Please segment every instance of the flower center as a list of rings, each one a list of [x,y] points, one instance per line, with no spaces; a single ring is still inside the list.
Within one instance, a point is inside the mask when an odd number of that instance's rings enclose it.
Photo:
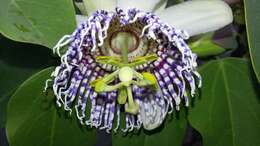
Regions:
[[[132,68],[125,66],[127,67],[122,67],[119,71],[119,77],[120,81],[125,82],[131,81],[132,80],[134,75],[133,76],[134,72],[133,74],[133,69],[130,69]]]
[[[113,51],[117,54],[122,54],[122,49],[128,49],[129,54],[130,53],[134,51],[138,48],[139,43],[139,39],[137,35],[134,33],[130,31],[117,31],[112,34],[110,40],[110,46]]]

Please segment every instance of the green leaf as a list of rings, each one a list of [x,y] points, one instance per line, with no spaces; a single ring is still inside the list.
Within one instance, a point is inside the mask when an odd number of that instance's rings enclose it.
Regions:
[[[0,93],[0,127],[3,127],[5,123],[6,111],[7,104],[12,94],[15,90],[19,84],[20,84],[27,78],[31,75],[39,70],[44,68],[50,64],[52,60],[51,56],[52,52],[44,47],[33,45],[19,43],[9,40],[5,38],[0,35],[0,45],[1,43],[0,50]],[[38,55],[41,54],[41,56]]]
[[[94,145],[95,139],[95,132],[89,130],[88,131],[86,127],[82,127],[79,123],[75,118],[75,116],[71,117],[64,115],[64,111],[57,110],[55,102],[55,98],[50,89],[46,95],[43,91],[45,84],[45,80],[49,78],[53,68],[48,68],[36,74],[30,78],[22,84],[11,98],[8,105],[7,120],[7,135],[10,145],[15,146],[51,146],[55,145],[70,146],[90,146]],[[75,115],[74,113],[71,115]]]
[[[254,146],[259,145],[260,141],[260,111],[260,88],[252,77],[251,72],[250,64],[247,60],[230,58],[211,62],[203,66],[200,70],[203,80],[204,85],[202,86],[200,98],[196,100],[194,109],[191,110],[191,114],[189,116],[189,123],[202,134],[204,146]]]
[[[1,74],[0,81],[0,127],[3,127],[5,123],[6,115],[6,109],[9,98],[12,94],[17,86],[25,79],[31,75],[34,71],[33,69],[23,68],[22,68],[11,66],[5,63],[0,60],[0,76]],[[19,73],[19,75],[16,74]]]
[[[213,42],[211,33],[210,35],[205,35],[198,40],[189,44],[189,45],[193,52],[197,54],[200,57],[205,57],[210,56],[217,55],[224,52],[226,50],[220,46],[219,46]]]
[[[74,30],[76,22],[75,21],[75,15],[72,0],[0,0],[0,21],[1,19],[0,28],[0,33],[13,40],[23,42],[39,44],[47,47],[52,48],[55,43],[59,40],[59,38],[68,33],[70,33]]]
[[[187,121],[184,112],[185,109],[182,109],[181,113],[172,113],[176,115],[173,115],[175,116],[169,115],[168,116],[165,123],[160,127],[159,128],[154,130],[155,131],[147,131],[143,130],[143,129],[138,132],[130,133],[127,135],[122,135],[122,133],[113,134],[112,136],[112,140],[113,146],[135,146],[133,145],[140,146],[181,146],[185,134],[187,123]]]
[[[260,83],[260,30],[259,25],[260,27],[260,20],[259,22],[260,16],[260,4],[258,0],[244,0],[245,15],[247,31],[248,41],[251,59],[253,67],[254,70],[258,80]]]

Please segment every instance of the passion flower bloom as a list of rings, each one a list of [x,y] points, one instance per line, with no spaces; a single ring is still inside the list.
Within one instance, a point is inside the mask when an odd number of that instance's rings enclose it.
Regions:
[[[57,98],[56,102],[58,106],[63,106],[65,110],[72,112],[75,109],[79,121],[83,124],[106,130],[109,132],[113,128],[115,132],[119,128],[125,132],[143,127],[148,130],[152,130],[161,125],[168,113],[171,113],[175,109],[179,110],[179,107],[182,102],[187,106],[189,105],[188,91],[193,97],[196,87],[201,87],[201,78],[199,74],[196,70],[197,65],[196,60],[197,56],[190,49],[185,41],[189,37],[186,31],[176,28],[165,22],[153,13],[149,12],[145,12],[136,8],[121,8],[117,7],[114,11],[102,10],[97,10],[85,20],[80,23],[75,31],[70,35],[64,36],[57,44],[54,48],[54,52],[61,56],[61,65],[57,67],[52,74],[53,80],[53,89],[54,93]],[[210,22],[206,28],[214,27],[214,30],[220,26],[215,24],[220,22],[215,20],[215,23]],[[61,55],[60,50],[64,45],[69,45],[65,54]],[[198,34],[198,30],[187,29],[193,34]],[[123,117],[125,123],[120,124]],[[222,5],[226,7],[223,3],[218,1]]]

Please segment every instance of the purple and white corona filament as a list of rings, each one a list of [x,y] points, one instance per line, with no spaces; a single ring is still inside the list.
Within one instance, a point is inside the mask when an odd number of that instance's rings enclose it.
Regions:
[[[71,34],[63,37],[54,48],[54,52],[61,56],[61,64],[55,70],[52,74],[53,80],[53,90],[56,97],[57,105],[70,112],[75,111],[80,123],[102,129],[106,129],[109,133],[113,128],[114,132],[120,129],[125,132],[143,127],[149,131],[159,126],[164,120],[168,113],[171,113],[174,108],[178,109],[182,101],[187,107],[189,103],[186,91],[190,90],[192,97],[195,93],[195,88],[201,86],[201,78],[199,74],[196,70],[197,65],[196,60],[196,55],[192,53],[190,49],[184,40],[188,38],[188,34],[183,31],[178,30],[163,22],[156,15],[135,9],[129,9],[125,11],[117,7],[115,12],[110,12],[99,10],[94,13]],[[110,64],[101,64],[96,61],[96,56],[112,56],[119,57],[122,53],[117,42],[119,35],[126,35],[131,39],[128,45],[128,61],[130,62],[136,58],[151,54],[156,54],[158,58],[157,61],[147,62],[132,69],[139,73],[149,72],[155,76],[159,87],[155,93],[150,87],[142,87],[135,85],[130,85],[133,95],[133,101],[138,104],[139,110],[134,114],[123,109],[130,104],[129,98],[124,105],[119,104],[117,100],[119,92],[115,90],[107,92],[98,93],[89,85],[92,81],[110,74],[119,68]],[[64,55],[60,55],[60,50],[64,45],[68,45],[68,49]],[[125,125],[119,124],[123,113],[125,116]],[[120,82],[116,79],[114,83]]]

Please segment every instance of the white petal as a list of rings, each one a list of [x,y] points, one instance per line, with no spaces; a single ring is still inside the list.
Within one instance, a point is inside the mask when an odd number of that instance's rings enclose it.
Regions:
[[[117,6],[125,10],[131,8],[135,8],[148,12],[153,12],[162,5],[163,5],[165,1],[168,1],[166,0],[117,0]]]
[[[76,15],[76,21],[77,25],[81,24],[82,22],[87,20],[87,16],[81,15]]]
[[[114,11],[116,6],[116,0],[83,0],[83,2],[88,13],[88,15],[91,15],[94,11],[99,10],[101,10]]]
[[[231,8],[224,2],[219,0],[192,0],[194,1],[184,2],[168,8],[164,11],[161,13],[159,15],[163,21],[167,22],[174,27],[179,29],[186,30],[189,34],[191,36],[212,31],[214,31],[225,26],[233,21],[233,17]]]

